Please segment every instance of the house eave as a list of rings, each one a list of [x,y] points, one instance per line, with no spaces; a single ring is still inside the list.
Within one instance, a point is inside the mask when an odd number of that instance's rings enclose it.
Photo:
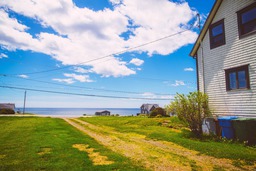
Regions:
[[[208,16],[204,25],[194,45],[189,55],[194,58],[196,57],[196,54],[200,46],[200,44],[204,38],[210,25],[216,14],[220,6],[223,1],[224,0],[216,0],[210,12],[209,16]]]

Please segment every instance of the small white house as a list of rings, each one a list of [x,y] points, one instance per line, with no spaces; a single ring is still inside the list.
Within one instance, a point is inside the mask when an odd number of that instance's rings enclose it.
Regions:
[[[198,84],[198,90],[199,90],[209,95],[209,104],[215,115],[231,115],[256,117],[256,0],[216,0],[214,5],[210,13],[190,54],[194,58],[196,59]]]

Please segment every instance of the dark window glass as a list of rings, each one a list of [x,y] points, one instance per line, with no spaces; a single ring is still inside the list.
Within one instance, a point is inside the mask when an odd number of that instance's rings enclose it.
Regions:
[[[256,2],[249,6],[237,12],[238,17],[238,22],[239,36],[242,37],[245,35],[251,34],[252,33],[256,33]]]
[[[244,89],[249,89],[250,87],[249,80],[249,76],[248,65],[244,65],[246,66],[236,67],[238,68],[233,68],[225,70],[226,78],[226,88],[227,90]]]
[[[246,75],[245,71],[239,71],[238,74],[238,81],[239,81],[238,83],[239,85],[238,84],[239,88],[246,88]]]
[[[236,81],[236,73],[234,72],[232,73],[230,73],[229,76],[230,85],[229,85],[231,90],[236,89],[237,82]]]
[[[225,38],[224,23],[224,19],[221,20],[213,24],[209,27],[210,37],[210,48],[212,49],[225,44]]]
[[[212,36],[216,36],[222,34],[223,34],[223,28],[222,30],[223,26],[224,25],[220,24],[212,28]]]
[[[244,13],[242,13],[242,24],[244,24],[255,19],[256,19],[256,8],[254,8]]]

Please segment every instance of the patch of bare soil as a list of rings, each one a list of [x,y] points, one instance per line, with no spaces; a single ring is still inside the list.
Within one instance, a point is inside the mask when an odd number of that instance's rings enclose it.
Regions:
[[[71,125],[95,139],[98,142],[106,147],[131,159],[137,163],[141,163],[144,167],[150,170],[162,171],[177,170],[213,170],[217,168],[225,170],[253,170],[253,166],[242,166],[243,168],[239,167],[239,168],[232,165],[232,160],[215,158],[210,156],[200,154],[196,151],[190,150],[178,145],[171,142],[163,141],[159,141],[148,139],[143,135],[138,134],[134,133],[121,133],[112,129],[112,128],[104,126],[96,126],[92,124],[82,121],[78,119],[63,119]]]
[[[73,148],[79,149],[77,150],[87,152],[89,157],[92,161],[94,165],[109,165],[114,163],[113,161],[107,160],[109,159],[105,156],[100,155],[100,153],[99,152],[95,152],[93,148],[89,148],[89,145],[83,144],[75,144],[74,143]]]

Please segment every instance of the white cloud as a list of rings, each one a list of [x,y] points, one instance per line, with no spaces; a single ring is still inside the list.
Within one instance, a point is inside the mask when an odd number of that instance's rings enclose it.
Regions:
[[[182,86],[187,85],[183,82],[185,81],[181,81],[177,80],[176,79],[175,84],[170,84],[173,86]]]
[[[192,68],[184,68],[184,71],[190,71],[191,72],[195,70]]]
[[[55,81],[62,82],[69,84],[71,84],[75,82],[72,78],[64,79],[55,78],[51,80]]]
[[[80,73],[89,73],[90,71],[91,70],[87,70],[81,67],[74,67],[74,71]]]
[[[145,62],[142,60],[137,58],[133,58],[130,62],[132,64],[137,65],[135,66],[140,66]]]
[[[22,74],[20,75],[18,75],[18,77],[23,78],[29,78],[29,76]]]
[[[0,59],[3,58],[7,58],[9,57],[5,54],[1,53],[0,55]]]
[[[90,79],[89,75],[79,75],[72,73],[73,74],[64,73],[64,76],[69,77],[81,82],[92,82],[94,81]]]
[[[134,70],[127,68],[126,63],[119,60],[120,59],[114,58],[112,57],[110,60],[106,61],[103,63],[98,63],[98,64],[93,66],[92,71],[98,74],[103,73],[102,76],[105,77],[111,77],[109,76],[118,77],[132,75],[136,73]]]
[[[36,36],[32,36],[29,32],[29,27],[10,17],[6,11],[0,9],[0,44],[5,48],[9,50],[29,50],[42,53],[49,55],[59,61],[64,65],[72,65],[79,64],[91,68],[90,71],[105,77],[111,76],[120,77],[137,73],[121,60],[111,56],[109,61],[99,63],[103,60],[97,60],[97,58],[111,54],[161,38],[181,31],[188,26],[189,21],[195,16],[195,12],[189,7],[187,2],[174,3],[168,0],[149,0],[145,1],[131,0],[109,0],[114,6],[113,10],[107,8],[98,11],[94,11],[88,8],[79,8],[74,4],[72,0],[59,0],[51,1],[39,0],[35,1],[27,0],[1,0],[0,5],[17,13],[36,20],[44,27],[50,27],[59,34],[57,35],[52,33],[40,32]],[[155,43],[140,47],[129,51],[140,52],[144,52],[149,55],[156,54],[166,55],[171,53],[183,46],[194,42],[197,36],[196,32],[188,31],[183,33]],[[125,40],[120,35],[128,31],[132,32],[131,36]],[[138,60],[135,64],[139,65]]]

